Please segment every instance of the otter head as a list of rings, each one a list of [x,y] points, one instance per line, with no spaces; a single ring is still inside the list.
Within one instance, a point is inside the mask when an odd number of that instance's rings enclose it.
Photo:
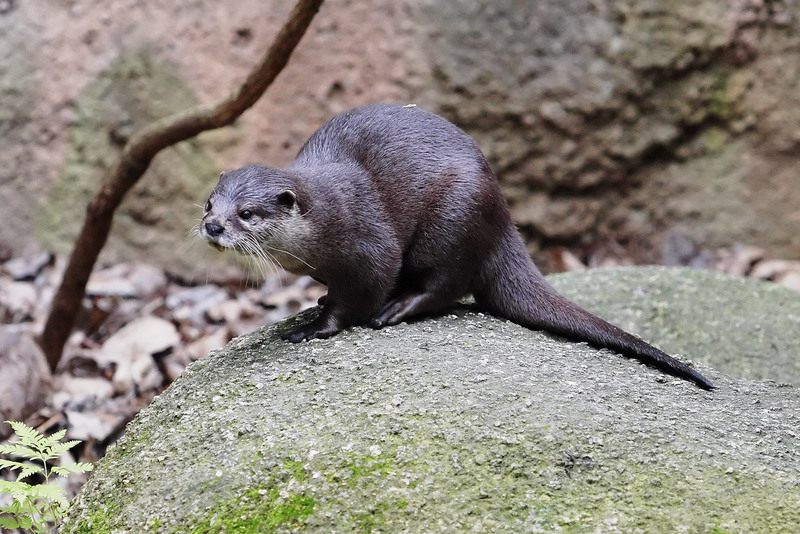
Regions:
[[[248,166],[228,172],[221,173],[219,181],[207,200],[203,216],[198,229],[198,235],[220,251],[230,249],[266,262],[274,262],[286,269],[294,272],[303,271],[306,264],[301,258],[302,250],[298,243],[303,238],[297,233],[302,233],[305,226],[303,216],[307,210],[302,207],[298,197],[296,180],[287,171],[263,166]]]

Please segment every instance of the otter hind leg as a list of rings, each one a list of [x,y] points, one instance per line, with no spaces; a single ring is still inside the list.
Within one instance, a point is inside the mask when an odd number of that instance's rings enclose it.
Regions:
[[[409,293],[400,296],[387,302],[371,319],[369,324],[374,328],[381,328],[385,326],[395,325],[403,321],[412,316],[435,312],[444,308],[455,300],[454,298],[444,298],[439,295],[431,293]]]
[[[427,277],[414,274],[408,274],[401,279],[398,292],[392,295],[378,311],[372,315],[369,323],[374,329],[397,324],[413,316],[434,313],[445,309],[467,293],[469,276],[463,277],[455,277],[447,275],[448,271],[442,269]],[[417,283],[403,283],[411,280]],[[460,275],[467,270],[459,270]]]

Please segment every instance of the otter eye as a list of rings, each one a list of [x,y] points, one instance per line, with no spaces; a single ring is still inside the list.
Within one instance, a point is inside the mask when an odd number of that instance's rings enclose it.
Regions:
[[[205,208],[204,208],[206,212],[210,211],[212,208],[212,204],[210,200],[210,199],[206,201]]]
[[[244,220],[246,220],[250,219],[253,215],[253,213],[249,210],[246,209],[239,212],[239,217]]]

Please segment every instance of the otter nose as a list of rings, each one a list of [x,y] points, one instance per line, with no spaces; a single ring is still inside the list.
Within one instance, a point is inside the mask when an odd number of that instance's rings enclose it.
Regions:
[[[224,230],[224,227],[214,222],[207,222],[205,225],[205,230],[209,236],[216,237],[222,234]]]

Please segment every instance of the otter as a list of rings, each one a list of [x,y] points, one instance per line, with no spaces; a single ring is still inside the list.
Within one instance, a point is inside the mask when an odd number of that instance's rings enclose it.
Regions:
[[[347,111],[329,120],[307,140],[292,163],[282,169],[256,165],[222,173],[207,202],[198,230],[201,237],[220,250],[229,249],[275,263],[294,274],[309,275],[328,287],[319,315],[313,320],[286,330],[281,337],[292,342],[332,336],[351,326],[367,324],[375,328],[394,325],[412,317],[440,311],[471,294],[479,308],[529,328],[545,331],[613,350],[711,390],[714,384],[695,370],[635,336],[599,318],[558,293],[535,266],[514,223],[494,172],[478,146],[465,132],[447,120],[413,105],[373,104]]]

